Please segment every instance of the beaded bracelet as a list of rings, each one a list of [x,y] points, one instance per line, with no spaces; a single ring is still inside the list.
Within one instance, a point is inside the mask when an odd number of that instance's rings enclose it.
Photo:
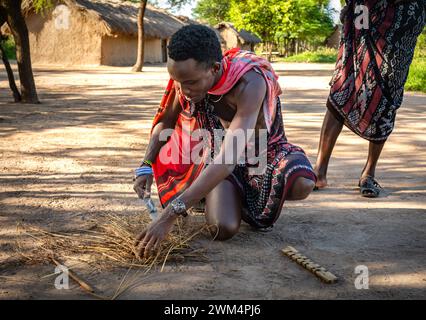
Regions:
[[[153,171],[151,167],[145,166],[143,166],[136,169],[135,170],[135,174],[136,178],[137,178],[144,175],[152,175],[153,173]]]
[[[144,165],[148,165],[146,166],[152,167],[152,161],[148,160],[143,160],[141,166]]]

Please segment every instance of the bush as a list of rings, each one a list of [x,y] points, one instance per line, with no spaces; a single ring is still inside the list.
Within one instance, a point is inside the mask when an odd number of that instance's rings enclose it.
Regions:
[[[320,48],[315,51],[307,51],[300,54],[281,59],[281,61],[288,62],[303,62],[310,63],[308,62],[315,63],[335,63],[337,59],[337,49],[327,48]]]
[[[405,86],[405,90],[417,91],[424,92],[426,93],[426,58],[415,58],[412,64],[411,64],[409,73],[407,81]]]
[[[411,65],[407,81],[405,86],[405,90],[410,90],[415,91],[426,92],[426,30],[419,37],[417,43],[413,61]]]
[[[13,37],[8,37],[6,40],[2,41],[2,45],[5,50],[6,54],[6,57],[9,59],[16,59],[16,55],[15,44]]]
[[[415,52],[414,57],[415,59],[420,58],[426,58],[426,29],[418,38]]]

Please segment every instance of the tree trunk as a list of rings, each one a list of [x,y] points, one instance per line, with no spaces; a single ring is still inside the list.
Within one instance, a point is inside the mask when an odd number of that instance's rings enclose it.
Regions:
[[[6,10],[8,26],[10,26],[16,45],[16,56],[18,68],[21,87],[21,92],[22,102],[27,103],[39,103],[32,70],[28,30],[23,16],[21,10],[21,0],[3,0],[2,3]]]
[[[3,39],[3,35],[1,33],[1,29],[0,32],[0,58],[1,58],[3,62],[8,76],[9,86],[13,94],[14,100],[16,102],[20,102],[21,100],[21,96],[19,91],[16,85],[12,68],[11,67],[2,44]],[[3,11],[0,6],[0,29],[6,21],[6,16],[4,13],[4,9]]]
[[[135,64],[132,69],[132,71],[137,72],[141,72],[143,67],[144,61],[144,26],[143,22],[147,3],[147,0],[141,0],[139,9],[138,14],[138,43],[137,56],[137,60]]]
[[[15,103],[16,102],[20,102],[21,100],[21,96],[19,91],[16,85],[12,68],[11,67],[7,57],[4,49],[0,41],[0,55],[5,67],[8,76],[9,86],[12,91]],[[2,24],[0,20],[0,28]],[[2,36],[0,32],[0,40]]]
[[[272,56],[273,44],[272,42],[268,42],[268,62],[272,62]]]
[[[288,57],[288,40],[286,37],[284,40],[284,49],[285,51],[284,56],[287,57]]]

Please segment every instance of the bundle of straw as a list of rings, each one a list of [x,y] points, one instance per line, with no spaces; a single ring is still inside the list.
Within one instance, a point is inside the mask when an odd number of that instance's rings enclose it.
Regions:
[[[54,232],[27,225],[19,224],[18,228],[21,232],[32,240],[31,249],[25,248],[24,238],[17,242],[16,251],[27,261],[31,263],[53,263],[57,265],[63,264],[59,262],[65,259],[75,260],[86,263],[94,270],[97,265],[98,270],[109,269],[113,267],[126,267],[127,271],[113,296],[109,298],[98,294],[93,288],[73,272],[69,273],[70,277],[76,281],[82,289],[94,297],[100,299],[115,299],[120,295],[137,284],[142,280],[139,273],[147,274],[153,267],[161,265],[162,272],[167,261],[183,262],[186,258],[208,260],[203,253],[206,248],[196,249],[190,246],[190,242],[197,236],[208,231],[209,227],[203,223],[195,223],[179,218],[176,223],[174,228],[167,239],[163,241],[157,252],[145,259],[138,257],[134,244],[136,235],[149,225],[151,221],[148,214],[128,215],[120,215],[109,214],[99,219],[90,221],[92,227],[86,229],[63,232]],[[128,279],[131,269],[137,269],[135,274]],[[82,259],[88,255],[89,259]]]
[[[102,269],[116,266],[121,267],[151,268],[156,265],[162,264],[162,269],[167,261],[181,261],[188,257],[202,257],[202,250],[192,248],[189,243],[192,239],[207,229],[206,225],[185,223],[179,218],[170,235],[161,245],[158,251],[146,259],[138,257],[134,244],[136,235],[146,227],[150,221],[148,215],[122,216],[108,214],[101,223],[94,221],[94,226],[89,229],[64,232],[53,232],[26,225],[19,225],[19,229],[26,235],[35,241],[35,247],[28,252],[22,249],[22,243],[17,243],[18,252],[27,260],[34,263],[51,261],[52,258],[77,258],[82,255],[90,255],[93,259],[84,262],[96,264]]]

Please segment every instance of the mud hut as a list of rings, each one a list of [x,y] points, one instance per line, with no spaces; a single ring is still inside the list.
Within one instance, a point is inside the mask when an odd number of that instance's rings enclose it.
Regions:
[[[189,17],[181,15],[180,15],[176,17],[181,21],[186,24],[196,24],[200,25],[201,24],[206,26],[213,30],[218,38],[221,45],[222,51],[226,51],[227,50],[225,41],[222,37],[218,29],[217,29],[206,24],[200,23],[200,22],[189,18]]]
[[[329,48],[333,48],[337,49],[339,47],[341,34],[341,25],[336,25],[334,28],[333,32],[325,41],[325,46]]]
[[[106,65],[121,66],[132,65],[136,62],[137,46],[137,26],[138,4],[116,0],[57,0],[53,8],[42,14],[37,14],[31,10],[26,10],[26,20],[29,31],[32,61],[36,63],[47,64],[78,65]],[[145,33],[145,62],[152,63],[160,63],[167,61],[167,43],[172,34],[186,24],[180,20],[164,10],[147,5],[144,21]]]
[[[260,43],[263,41],[255,35],[243,29],[239,31],[230,23],[224,22],[219,24],[215,27],[219,32],[220,36],[224,39],[226,49],[230,49],[233,48],[238,47],[244,50],[254,51],[255,45]]]

